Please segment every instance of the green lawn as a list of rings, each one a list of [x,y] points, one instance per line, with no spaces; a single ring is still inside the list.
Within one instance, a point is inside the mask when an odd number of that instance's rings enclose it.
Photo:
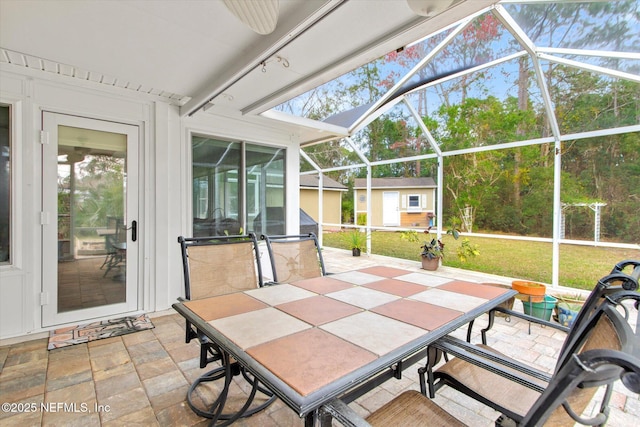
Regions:
[[[463,237],[456,241],[452,236],[446,235],[442,240],[445,245],[445,254],[443,265],[504,276],[536,281],[551,284],[552,266],[552,244],[550,243],[475,237],[469,237],[470,243],[478,245],[481,254],[463,263],[458,260],[456,250]],[[609,273],[615,263],[628,259],[640,259],[640,250],[601,248],[562,244],[560,248],[560,285],[569,287],[592,290],[597,280]],[[401,234],[397,232],[378,231],[372,233],[372,253],[411,260],[419,260],[420,243],[410,243],[400,238]],[[338,248],[349,249],[344,232],[326,232],[323,237],[325,246]]]

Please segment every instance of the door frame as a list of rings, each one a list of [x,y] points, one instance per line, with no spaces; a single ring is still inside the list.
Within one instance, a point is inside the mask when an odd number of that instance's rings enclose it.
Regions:
[[[41,159],[42,175],[41,191],[42,197],[41,214],[42,236],[41,259],[41,322],[43,328],[94,319],[105,318],[140,312],[143,304],[140,260],[143,260],[141,239],[143,235],[140,220],[143,211],[142,174],[141,149],[142,141],[140,125],[117,122],[50,111],[42,111],[42,155]],[[58,125],[62,125],[123,134],[127,134],[127,159],[126,226],[130,227],[133,220],[137,221],[137,240],[133,242],[131,232],[127,232],[127,240],[126,297],[124,302],[58,313],[58,291],[57,256],[52,253],[57,245],[57,191],[47,191],[47,182],[57,182],[57,156],[58,152],[57,135]],[[51,159],[56,159],[55,165]]]

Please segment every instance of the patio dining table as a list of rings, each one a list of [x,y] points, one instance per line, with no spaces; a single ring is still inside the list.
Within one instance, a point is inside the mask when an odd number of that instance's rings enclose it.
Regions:
[[[381,266],[377,266],[285,284],[281,284],[194,301],[184,301],[173,304],[174,308],[283,401],[310,425],[314,423],[318,408],[337,397],[350,401],[391,377],[400,378],[403,369],[424,357],[429,344],[471,321],[514,295],[514,290],[447,278],[425,273]]]

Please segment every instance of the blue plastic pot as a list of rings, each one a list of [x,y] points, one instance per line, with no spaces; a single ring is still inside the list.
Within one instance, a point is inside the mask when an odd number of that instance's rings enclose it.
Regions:
[[[558,307],[558,320],[561,325],[571,328],[580,310],[572,310],[563,304],[559,304]]]

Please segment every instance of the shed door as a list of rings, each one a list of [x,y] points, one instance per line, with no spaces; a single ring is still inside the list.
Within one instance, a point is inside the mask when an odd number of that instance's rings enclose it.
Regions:
[[[399,199],[400,197],[399,192],[383,192],[383,226],[400,226],[400,221]]]

